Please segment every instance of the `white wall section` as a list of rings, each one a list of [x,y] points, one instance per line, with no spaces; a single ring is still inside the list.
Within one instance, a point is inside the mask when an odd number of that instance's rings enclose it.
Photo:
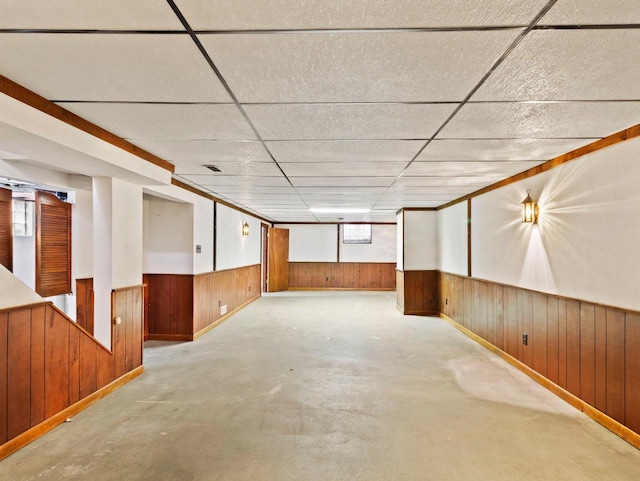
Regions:
[[[637,252],[640,241],[640,191],[637,181],[640,177],[640,139],[633,139],[593,153],[544,173],[472,199],[472,275],[476,277],[579,299],[630,309],[640,310],[640,297],[637,292],[640,281],[640,257]],[[538,225],[521,224],[520,203],[526,195],[529,188],[532,197],[539,202],[540,214]]]
[[[343,230],[341,226],[340,230],[340,262],[373,262],[396,262],[397,258],[396,249],[397,238],[396,225],[376,224],[372,224],[372,240],[371,244],[345,244],[342,242],[343,238]]]
[[[407,271],[416,270],[433,270],[438,269],[438,246],[437,223],[437,213],[434,211],[420,211],[406,210],[404,213],[404,265],[403,270]]]
[[[439,269],[445,272],[467,276],[467,203],[463,202],[437,212],[438,248],[438,261]]]
[[[337,224],[284,224],[275,226],[279,228],[289,229],[289,262],[338,262],[338,253],[337,249],[338,235]]]
[[[397,230],[396,245],[396,250],[397,258],[396,267],[399,271],[404,269],[404,212],[400,211],[397,215],[396,232]]]
[[[217,203],[216,234],[216,271],[258,264],[261,262],[261,221],[241,212]],[[242,236],[242,226],[245,221],[249,224],[250,232],[249,236]]]

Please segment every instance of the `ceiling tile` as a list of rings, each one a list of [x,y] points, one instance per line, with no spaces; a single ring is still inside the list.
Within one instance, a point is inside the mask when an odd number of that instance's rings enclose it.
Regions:
[[[290,185],[284,176],[280,177],[241,176],[235,176],[213,177],[210,179],[199,179],[203,183],[199,184],[209,190],[214,190],[218,186],[234,186],[251,188],[255,186],[262,186],[266,187],[271,186],[275,187],[282,186],[288,186]],[[204,177],[202,176],[192,176],[186,175],[180,177],[196,183],[198,183],[190,178],[192,177]]]
[[[3,75],[51,100],[64,100],[206,102],[229,102],[231,99],[188,35],[60,34],[16,34],[2,33],[0,37],[0,70]]]
[[[183,29],[181,22],[173,12],[165,0],[120,0],[98,1],[76,0],[53,1],[41,0],[20,0],[10,2],[10,6],[5,6],[0,17],[0,28],[5,29],[82,29],[89,30],[112,29],[128,29],[132,30],[147,29],[163,30],[168,29]]]
[[[540,23],[542,25],[580,25],[603,24],[640,24],[640,11],[637,0],[563,0],[556,3],[548,13],[543,18]]]
[[[379,187],[391,185],[391,184],[395,179],[395,177],[368,177],[361,176],[357,177],[295,177],[290,180],[294,186],[304,186],[315,187],[336,186],[341,188],[358,186],[369,187]]]
[[[549,160],[596,140],[592,139],[467,139],[435,140],[430,143],[417,158],[418,161],[492,161]]]
[[[280,165],[288,177],[326,177],[331,176],[335,177],[356,176],[364,175],[369,176],[397,176],[402,170],[406,166],[406,162],[336,162],[332,163],[287,163]]]
[[[422,140],[414,141],[392,140],[364,140],[362,141],[300,141],[278,142],[267,142],[267,146],[279,163],[298,162],[324,162],[377,161],[410,161],[413,157],[424,144]]]
[[[233,185],[220,185],[215,187],[216,192],[226,195],[236,194],[242,195],[254,193],[258,195],[264,194],[275,195],[297,195],[293,187],[279,186],[275,187],[271,186],[263,186],[247,185],[243,186]]]
[[[478,91],[472,100],[583,100],[602,99],[607,100],[640,99],[640,49],[630,47],[640,44],[640,30],[635,29],[593,30],[548,30],[531,32],[498,68]]]
[[[155,104],[132,104],[60,103],[61,106],[108,130],[141,146],[143,141],[150,140],[170,141],[183,140],[214,139],[248,140],[255,139],[255,135],[237,107],[233,105]]]
[[[547,0],[530,0],[526,2],[515,2],[511,0],[494,0],[490,2],[470,2],[466,0],[396,0],[392,2],[359,0],[314,0],[302,2],[292,2],[288,0],[255,0],[239,2],[235,0],[218,0],[214,2],[204,2],[200,0],[175,0],[178,6],[194,29],[206,30],[253,29],[367,28],[449,27],[469,26],[518,25],[527,24],[544,5]]]
[[[466,176],[477,175],[484,176],[488,175],[503,176],[511,176],[529,169],[538,165],[540,165],[541,161],[522,161],[512,162],[508,161],[486,162],[481,161],[465,162],[431,162],[427,161],[419,162],[416,161],[407,168],[404,175],[411,176],[447,176],[452,177],[461,175]]]
[[[228,176],[257,176],[278,177],[282,176],[281,171],[274,162],[269,163],[263,162],[249,162],[237,161],[235,162],[216,162],[216,166],[222,171],[219,173],[215,173],[199,164],[193,163],[181,163],[176,166],[176,174],[187,175],[193,179],[197,176],[204,178],[212,178]]]
[[[314,104],[312,105],[246,105],[244,108],[261,135],[266,140],[314,140],[367,139],[429,139],[455,109],[456,105],[450,104],[330,104]]]
[[[344,193],[366,195],[376,195],[385,192],[387,188],[386,186],[377,186],[373,187],[369,186],[351,186],[346,190],[344,186],[328,185],[324,185],[320,186],[299,186],[295,189],[302,195],[339,195]]]
[[[398,179],[396,185],[414,187],[474,187],[481,188],[496,182],[503,177],[489,176],[470,176],[466,177],[462,176],[454,177],[443,177],[433,176],[435,177],[421,176],[413,177],[404,175]]]
[[[152,141],[136,140],[136,145],[177,165],[182,163],[213,164],[217,162],[243,161],[260,162],[274,162],[259,141],[246,141],[242,142],[224,141],[198,140],[176,141]]]
[[[519,34],[519,29],[491,31],[351,33],[331,34],[289,34],[271,35],[259,34],[199,35],[200,40],[235,94],[241,102],[340,102],[403,101],[459,101],[463,99]]]
[[[485,103],[465,105],[441,133],[441,137],[452,138],[571,138],[583,137],[588,138],[603,137],[629,127],[640,122],[640,102],[560,102],[558,103]]]

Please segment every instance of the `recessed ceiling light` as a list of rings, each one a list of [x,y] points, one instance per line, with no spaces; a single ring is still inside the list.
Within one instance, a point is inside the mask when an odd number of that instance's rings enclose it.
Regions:
[[[370,212],[370,209],[366,208],[310,208],[311,213],[324,214],[365,214]]]

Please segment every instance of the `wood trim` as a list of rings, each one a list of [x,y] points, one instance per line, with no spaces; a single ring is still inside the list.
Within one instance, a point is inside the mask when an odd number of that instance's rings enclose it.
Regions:
[[[214,196],[188,184],[175,178],[172,178],[171,183],[173,185],[210,200],[214,202],[225,206],[262,221],[272,224],[273,221],[264,217],[259,214],[247,210]]]
[[[291,287],[287,290],[294,291],[395,291],[395,288],[331,288],[317,287],[319,288],[311,287]]]
[[[405,211],[436,211],[439,209],[436,207],[404,207],[400,210]]]
[[[0,188],[0,264],[4,265],[9,271],[13,271],[13,215],[12,190],[4,188]]]
[[[112,293],[116,293],[132,289],[138,288],[142,288],[146,287],[146,284],[142,283],[142,284],[135,285],[117,288],[112,289]]]
[[[149,152],[138,147],[133,144],[63,108],[30,90],[5,77],[0,74],[0,92],[65,123],[108,143],[151,163],[166,170],[173,173],[175,169],[174,165],[159,157]]]
[[[64,422],[69,418],[74,416],[91,406],[125,384],[140,376],[144,371],[144,366],[139,366],[91,394],[87,397],[70,406],[0,446],[0,460],[4,459],[36,439],[42,436]]]
[[[498,356],[565,401],[614,433],[640,450],[640,435],[622,424],[596,409],[568,391],[559,386],[537,372],[533,369],[502,350],[442,313],[439,314],[441,318],[467,336]]]
[[[203,336],[224,322],[229,318],[261,297],[262,296],[258,295],[253,298],[245,302],[233,310],[224,315],[214,322],[208,326],[195,333],[192,340],[196,340]]]
[[[145,340],[168,341],[174,341],[181,342],[190,341],[194,340],[194,336],[189,334],[190,335],[180,334],[155,334],[151,333],[147,335]]]
[[[52,301],[45,301],[43,300],[42,302],[34,303],[2,309],[0,311],[0,315],[18,310],[22,310],[22,309],[39,307],[50,306],[50,305],[54,307]]]
[[[544,163],[503,180],[495,183],[452,201],[437,207],[436,210],[442,210],[481,195],[511,184],[534,176],[550,170],[563,164],[605,148],[640,136],[640,123],[569,152],[554,158]]]
[[[255,263],[257,264],[253,264],[231,268],[224,269],[211,271],[202,273],[194,274],[192,275],[195,277],[210,275],[213,273],[220,273],[232,271],[239,269],[247,268],[262,265],[259,263]]]

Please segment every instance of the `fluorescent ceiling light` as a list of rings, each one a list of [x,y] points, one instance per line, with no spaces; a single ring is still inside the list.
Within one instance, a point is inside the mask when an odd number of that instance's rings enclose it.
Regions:
[[[318,214],[366,214],[370,212],[370,209],[366,208],[310,208],[310,212]]]

